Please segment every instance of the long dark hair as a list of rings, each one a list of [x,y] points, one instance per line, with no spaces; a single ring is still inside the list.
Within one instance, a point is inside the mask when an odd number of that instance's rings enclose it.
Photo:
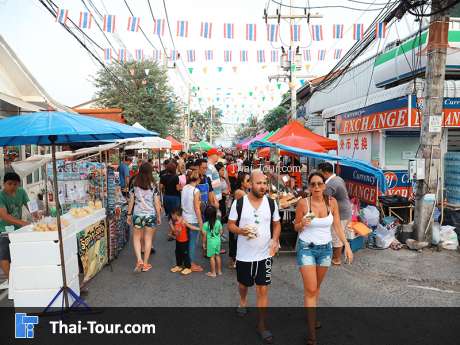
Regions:
[[[152,176],[153,170],[152,165],[147,162],[145,162],[140,166],[139,171],[135,178],[134,182],[134,186],[137,187],[141,188],[145,190],[154,188],[153,187],[154,183],[153,174]]]
[[[208,221],[211,232],[213,236],[215,235],[213,231],[217,218],[217,210],[214,206],[210,205],[206,207],[205,212],[205,217]]]
[[[238,172],[237,182],[236,185],[236,189],[242,189],[242,186],[244,181],[247,175],[248,177],[249,175],[248,173],[244,171],[239,171],[241,172]]]

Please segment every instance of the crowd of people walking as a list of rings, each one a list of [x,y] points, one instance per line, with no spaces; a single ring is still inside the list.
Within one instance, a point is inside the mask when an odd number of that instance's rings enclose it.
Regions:
[[[269,303],[269,287],[271,283],[273,259],[280,247],[281,222],[277,202],[268,196],[268,178],[260,162],[251,161],[242,157],[225,156],[215,148],[207,152],[193,155],[182,152],[177,156],[164,161],[162,170],[151,161],[138,162],[137,174],[130,174],[128,166],[133,160],[127,157],[120,167],[120,186],[129,203],[128,210],[128,223],[132,225],[133,245],[136,259],[135,272],[146,272],[151,269],[150,256],[155,250],[153,245],[157,227],[161,224],[163,211],[166,216],[163,220],[168,223],[168,240],[175,241],[175,263],[170,271],[184,276],[205,270],[199,263],[199,255],[209,259],[208,277],[215,278],[223,275],[222,255],[229,254],[228,268],[236,270],[240,298],[237,310],[238,315],[246,316],[248,289],[255,285],[257,307],[267,307]],[[298,234],[296,259],[304,286],[304,307],[317,307],[321,284],[331,263],[340,266],[343,252],[347,262],[351,263],[353,255],[344,232],[351,218],[351,210],[346,188],[342,179],[333,173],[333,165],[323,162],[308,178],[308,195],[297,203],[293,228]],[[257,330],[265,343],[272,343],[273,337],[265,324],[265,319],[261,313]],[[315,344],[315,332],[320,326],[314,315],[309,318],[309,344]],[[228,254],[221,244],[228,240]],[[297,175],[294,183],[298,183]]]

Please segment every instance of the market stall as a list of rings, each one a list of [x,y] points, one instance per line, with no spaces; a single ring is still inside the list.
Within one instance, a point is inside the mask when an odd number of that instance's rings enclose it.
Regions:
[[[209,143],[205,141],[200,141],[200,142],[192,146],[191,145],[190,151],[193,152],[205,152],[214,147]]]
[[[58,174],[56,159],[56,145],[62,145],[71,142],[85,142],[157,135],[155,133],[112,122],[74,114],[59,112],[39,112],[16,116],[0,120],[0,146],[30,144],[51,146],[51,154],[53,178],[54,201],[56,205],[56,213],[55,217],[41,219],[26,227],[12,230],[6,233],[13,245],[11,260],[10,288],[16,306],[16,296],[29,296],[24,299],[17,297],[17,303],[43,307],[80,305],[85,303],[79,298],[79,281],[75,278],[75,264],[78,260],[77,255],[81,257],[86,279],[90,279],[98,269],[104,265],[107,259],[103,238],[107,243],[107,233],[105,223],[105,211],[102,206],[102,202],[90,204],[87,208],[80,208],[63,215],[59,197]],[[39,284],[29,278],[21,280],[27,274],[23,272],[24,267],[29,267],[28,271],[40,276],[52,273],[55,279],[54,284]],[[54,257],[42,261],[39,257],[49,255]],[[38,246],[41,250],[30,250],[29,246]],[[37,288],[49,291],[36,292]],[[45,302],[50,295],[55,297]],[[30,300],[31,296],[35,296],[35,300]],[[22,235],[23,241],[17,240]],[[43,296],[41,300],[36,296]],[[27,255],[27,260],[22,256]],[[95,209],[99,211],[90,212]]]

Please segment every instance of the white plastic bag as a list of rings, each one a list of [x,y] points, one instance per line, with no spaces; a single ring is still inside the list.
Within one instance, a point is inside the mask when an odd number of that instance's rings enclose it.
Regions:
[[[395,232],[391,230],[389,230],[385,227],[380,224],[377,225],[377,226],[375,239],[377,247],[385,249],[388,248],[395,239]]]
[[[441,226],[440,232],[440,236],[441,244],[442,248],[449,250],[457,250],[459,243],[457,235],[455,231],[454,232],[455,227],[446,225],[448,226]]]
[[[367,224],[369,226],[374,227],[372,226],[377,226],[379,223],[380,214],[378,210],[375,206],[367,206],[362,210],[363,214],[363,219]]]

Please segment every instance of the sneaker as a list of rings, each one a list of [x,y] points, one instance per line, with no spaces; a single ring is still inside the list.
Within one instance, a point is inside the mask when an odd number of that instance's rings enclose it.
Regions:
[[[179,266],[175,266],[169,270],[174,273],[175,273],[179,272],[183,270],[183,268]]]
[[[182,275],[188,275],[192,273],[192,270],[188,268],[186,268],[184,269],[180,272]]]
[[[9,280],[5,280],[1,285],[0,283],[0,290],[7,290],[9,287]]]

